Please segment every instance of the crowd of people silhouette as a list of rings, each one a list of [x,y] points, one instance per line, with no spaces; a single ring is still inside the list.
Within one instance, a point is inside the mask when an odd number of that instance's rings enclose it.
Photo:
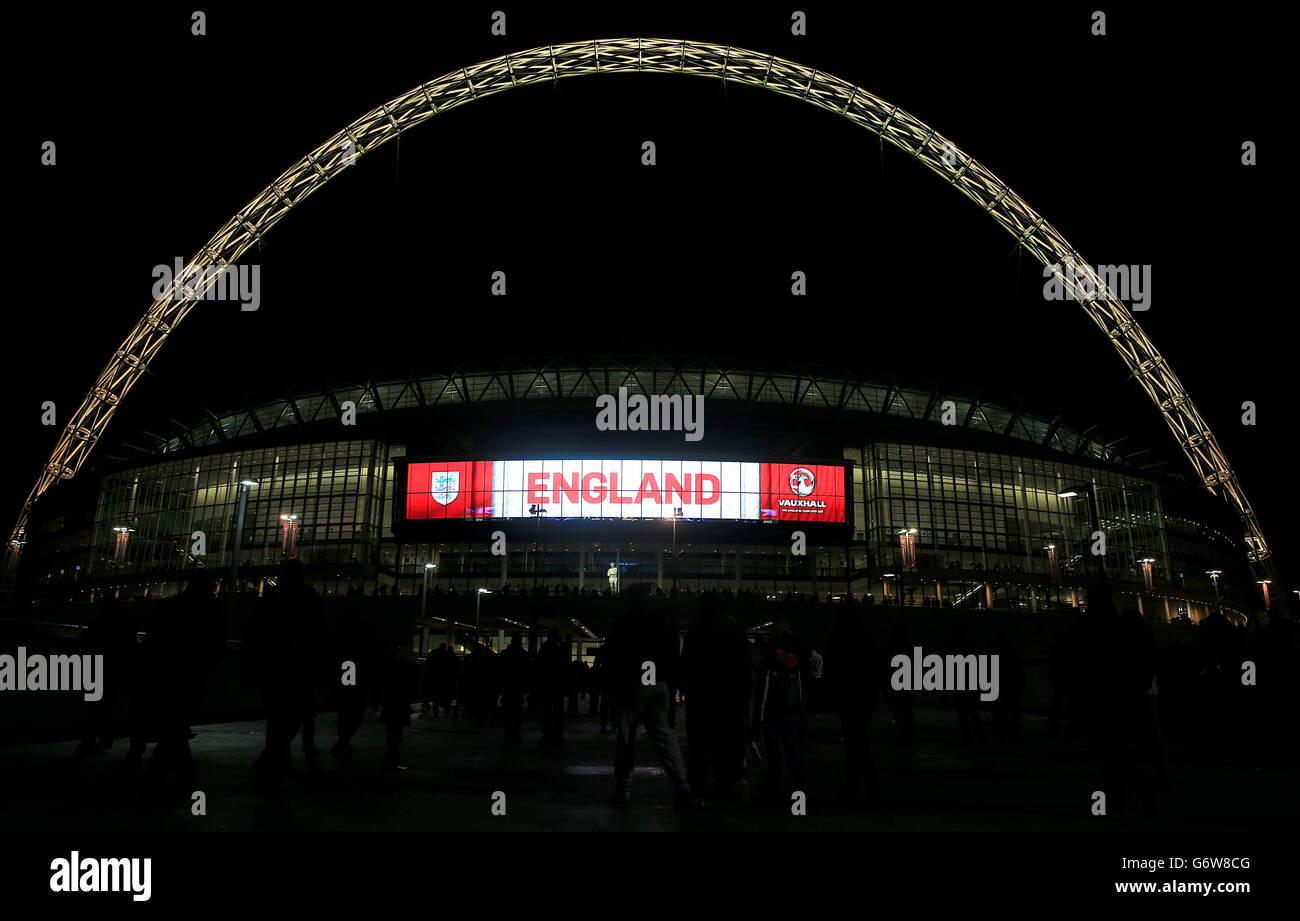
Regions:
[[[914,745],[916,690],[900,690],[890,682],[891,660],[915,646],[908,618],[901,607],[868,608],[849,600],[834,606],[832,627],[813,644],[789,629],[749,636],[729,612],[730,597],[705,591],[692,603],[695,619],[683,631],[674,619],[682,607],[659,604],[643,586],[633,586],[608,600],[617,611],[590,664],[572,655],[570,641],[552,627],[534,653],[516,631],[500,651],[480,642],[466,655],[444,642],[419,662],[413,650],[413,621],[365,617],[358,606],[338,606],[330,614],[296,561],[288,560],[274,590],[252,617],[238,656],[243,686],[259,695],[266,721],[265,746],[253,766],[253,785],[265,795],[283,794],[292,785],[291,750],[299,735],[307,763],[319,761],[317,721],[323,711],[337,715],[331,756],[344,767],[353,764],[353,739],[371,709],[385,728],[384,769],[403,772],[402,741],[417,702],[421,720],[450,719],[453,725],[501,733],[506,746],[523,743],[526,717],[537,720],[541,745],[561,752],[567,723],[585,710],[613,740],[613,806],[630,805],[638,730],[648,738],[680,809],[697,809],[706,801],[750,804],[757,798],[786,799],[809,781],[805,756],[809,716],[836,718],[844,754],[840,790],[845,803],[876,803],[881,793],[868,729],[877,710],[887,710],[898,745]],[[1153,809],[1152,790],[1170,778],[1167,734],[1190,735],[1253,764],[1283,764],[1294,755],[1294,739],[1268,728],[1281,726],[1296,689],[1300,641],[1294,607],[1286,597],[1241,629],[1218,612],[1199,625],[1195,643],[1171,650],[1155,644],[1151,625],[1132,609],[1117,610],[1104,586],[1092,586],[1087,607],[1061,619],[1046,662],[1051,686],[1049,724],[1055,738],[1075,743],[1090,756],[1114,808]],[[180,796],[192,788],[198,769],[188,744],[201,700],[226,650],[223,620],[210,573],[197,569],[183,593],[151,609],[148,623],[135,624],[124,606],[109,600],[80,639],[84,651],[106,655],[117,677],[100,701],[86,703],[77,758],[111,749],[114,734],[130,736],[128,757],[159,796]],[[1012,744],[1020,739],[1026,663],[1012,631],[963,620],[951,639],[952,650],[1000,657],[1001,688],[995,701],[982,702],[976,690],[949,690],[929,701],[956,710],[962,745]],[[685,758],[676,726],[680,706],[686,715]]]

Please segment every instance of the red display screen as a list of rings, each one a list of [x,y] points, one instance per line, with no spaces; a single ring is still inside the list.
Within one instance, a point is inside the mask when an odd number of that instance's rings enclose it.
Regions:
[[[841,465],[724,461],[618,459],[578,460],[544,459],[540,460],[410,462],[407,466],[405,497],[401,497],[407,520],[467,520],[529,518],[529,507],[542,505],[549,518],[638,519],[671,519],[678,508],[685,520],[845,522],[845,469]]]

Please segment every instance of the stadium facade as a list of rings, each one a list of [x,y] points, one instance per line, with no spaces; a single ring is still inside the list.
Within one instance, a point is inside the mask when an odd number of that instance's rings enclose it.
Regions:
[[[723,589],[769,596],[858,597],[889,603],[1028,611],[1077,605],[1096,570],[1093,532],[1105,534],[1103,564],[1108,580],[1154,621],[1201,620],[1220,602],[1230,615],[1246,611],[1252,585],[1240,520],[1222,500],[1049,415],[1038,415],[958,394],[839,373],[664,362],[629,364],[610,360],[471,370],[352,386],[269,400],[141,435],[143,442],[100,460],[93,510],[62,507],[35,529],[25,565],[29,590],[70,600],[174,595],[195,565],[215,570],[223,592],[232,591],[236,557],[240,592],[262,594],[286,557],[296,557],[323,593],[410,594],[488,589],[609,592],[611,568],[621,589],[638,582],[668,593]],[[660,408],[703,402],[700,438],[670,427],[597,426],[598,398],[620,393],[658,398]]]

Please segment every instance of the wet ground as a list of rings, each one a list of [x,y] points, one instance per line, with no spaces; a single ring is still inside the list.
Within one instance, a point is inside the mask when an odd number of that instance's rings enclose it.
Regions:
[[[1171,780],[1159,786],[1148,768],[1139,770],[1139,786],[1148,794],[1138,807],[1098,818],[1090,812],[1098,773],[1080,745],[1063,741],[1040,717],[1025,716],[1019,740],[964,746],[954,712],[919,709],[914,746],[901,746],[887,713],[877,713],[870,731],[880,778],[880,800],[872,806],[849,805],[839,795],[844,757],[837,718],[825,715],[808,719],[806,815],[792,815],[789,796],[764,795],[761,770],[753,770],[755,801],[747,806],[714,801],[697,811],[675,812],[668,783],[644,739],[639,740],[632,808],[621,811],[610,806],[614,736],[600,734],[595,716],[568,717],[562,747],[544,748],[536,720],[525,723],[523,743],[506,745],[500,729],[413,716],[402,747],[406,772],[383,771],[383,728],[371,712],[355,740],[355,763],[343,768],[327,754],[334,739],[334,714],[322,714],[316,725],[324,757],[309,766],[295,741],[294,776],[286,793],[266,797],[254,791],[251,763],[264,745],[264,721],[196,726],[191,748],[201,771],[195,787],[206,795],[207,815],[193,816],[187,800],[167,806],[142,795],[139,774],[127,765],[125,739],[108,752],[82,760],[72,758],[73,742],[0,749],[1,820],[6,827],[39,827],[48,832],[189,831],[707,830],[896,831],[1187,831],[1280,830],[1294,825],[1300,810],[1300,796],[1284,771],[1173,758]],[[493,794],[505,793],[505,816],[492,814]],[[683,714],[677,722],[684,753],[689,759]]]

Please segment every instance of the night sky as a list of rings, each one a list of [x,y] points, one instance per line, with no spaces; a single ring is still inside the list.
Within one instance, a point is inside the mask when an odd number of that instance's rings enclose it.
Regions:
[[[55,400],[62,424],[151,299],[152,266],[191,256],[235,212],[292,163],[355,118],[423,81],[512,50],[581,39],[646,36],[709,41],[773,53],[861,85],[933,126],[1001,177],[1094,263],[1152,264],[1152,308],[1137,317],[1188,389],[1237,470],[1284,572],[1295,573],[1293,462],[1296,389],[1287,359],[1289,306],[1274,295],[1278,253],[1269,243],[1287,167],[1272,113],[1282,101],[1258,22],[1110,11],[1107,37],[1090,35],[1090,7],[940,10],[915,3],[903,14],[807,5],[809,35],[790,36],[789,9],[607,11],[579,16],[529,5],[507,10],[508,36],[489,34],[492,6],[388,11],[369,5],[291,14],[205,4],[209,35],[190,35],[190,8],[74,15],[51,5],[15,22],[10,37],[36,59],[10,111],[14,245],[4,344],[15,384],[2,511],[12,520],[56,437],[39,423],[41,401]],[[262,264],[262,308],[205,302],[180,327],[109,428],[110,442],[165,418],[330,384],[526,359],[680,356],[859,371],[1024,405],[1146,448],[1191,475],[1164,423],[1101,334],[1074,303],[1044,302],[1041,269],[994,221],[919,164],[854,125],[792,98],[696,77],[607,74],[514,90],[455,109],[369,156],[277,226],[250,260]],[[509,297],[489,296],[489,275],[508,272]],[[790,296],[790,272],[808,273],[809,297]],[[1240,165],[1242,140],[1258,143],[1260,166]],[[58,166],[40,166],[40,144],[57,141]],[[1258,404],[1259,426],[1240,424],[1242,401]],[[642,141],[657,143],[658,166],[640,165]]]

